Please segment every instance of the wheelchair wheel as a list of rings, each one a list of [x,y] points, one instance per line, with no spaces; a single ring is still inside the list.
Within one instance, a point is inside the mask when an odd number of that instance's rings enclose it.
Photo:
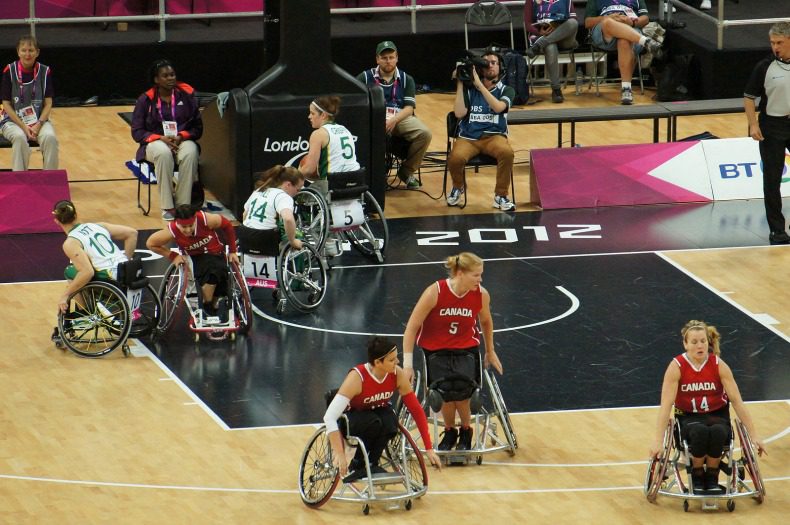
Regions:
[[[486,379],[491,393],[491,400],[503,431],[510,448],[508,451],[511,456],[515,455],[515,451],[518,447],[517,438],[503,398],[494,373],[490,370],[485,370]]]
[[[303,233],[307,242],[319,253],[322,251],[329,229],[329,210],[325,198],[316,190],[309,188],[304,188],[297,193],[294,199],[294,215],[297,229]]]
[[[171,264],[165,273],[158,293],[161,304],[161,312],[159,326],[159,330],[163,332],[167,331],[174,319],[178,310],[183,302],[186,291],[187,282],[185,273],[182,265],[178,266]]]
[[[753,498],[759,503],[763,503],[766,493],[753,445],[751,441],[750,437],[746,428],[740,420],[736,420],[736,426],[742,451],[742,454],[746,469],[753,483],[756,494]]]
[[[160,320],[162,309],[162,305],[158,293],[149,283],[142,291],[142,295],[140,304],[136,311],[132,313],[132,322],[129,336],[135,338],[143,337],[153,333],[157,328]]]
[[[323,425],[312,436],[302,455],[299,472],[299,483],[300,495],[305,505],[314,508],[320,507],[330,499],[339,482],[339,470],[333,466],[331,448],[326,429]]]
[[[67,313],[58,315],[58,326],[64,345],[75,353],[84,357],[101,357],[111,352],[126,342],[132,325],[129,307],[124,293],[113,284],[95,281],[87,284],[80,290],[70,295],[67,301],[68,309]]]
[[[293,249],[290,245],[286,245],[281,252],[277,270],[278,284],[281,292],[296,309],[302,312],[308,312],[318,307],[326,294],[327,282],[327,274],[326,269],[316,249],[304,242],[302,248],[298,250]]]
[[[423,456],[415,441],[405,426],[399,423],[399,434],[390,440],[385,450],[385,456],[390,462],[390,469],[395,472],[401,472],[405,469],[404,474],[408,476],[410,490],[414,493],[424,493],[428,485],[428,477],[427,470]]]
[[[645,484],[645,492],[647,499],[650,503],[655,503],[659,489],[664,480],[669,462],[674,440],[673,427],[673,421],[669,420],[664,436],[663,448],[659,458],[651,458],[647,470]]]
[[[362,254],[375,260],[380,263],[384,261],[384,256],[389,240],[389,234],[386,219],[378,203],[369,191],[363,194],[363,209],[365,222],[354,229],[343,231],[344,235],[355,249]]]
[[[228,293],[231,300],[232,306],[239,323],[239,332],[243,334],[247,333],[252,323],[253,314],[252,309],[252,304],[248,288],[242,271],[238,264],[230,262],[229,289]]]

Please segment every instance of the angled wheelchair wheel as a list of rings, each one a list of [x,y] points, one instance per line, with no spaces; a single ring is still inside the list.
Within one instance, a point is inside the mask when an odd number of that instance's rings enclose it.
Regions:
[[[159,326],[160,332],[165,332],[171,325],[175,317],[178,310],[182,305],[186,291],[187,282],[184,265],[178,266],[171,264],[166,271],[162,280],[158,293],[161,304],[161,312]]]
[[[307,243],[303,243],[302,248],[296,250],[289,245],[285,246],[281,252],[278,264],[277,273],[279,289],[289,302],[299,311],[308,312],[318,307],[325,297],[327,285],[327,274],[326,269],[316,249]]]
[[[299,471],[299,485],[300,495],[305,505],[314,508],[320,507],[330,499],[339,482],[339,470],[333,466],[331,448],[326,429],[323,425],[314,433],[302,454]]]
[[[508,412],[497,381],[493,371],[489,370],[484,371],[491,395],[492,403],[507,441],[510,447],[508,451],[511,456],[515,454],[515,451],[518,447],[517,437]]]
[[[234,312],[239,322],[239,332],[243,334],[247,333],[252,323],[253,314],[252,309],[252,304],[248,287],[242,271],[238,264],[234,263],[230,263],[229,288],[228,292]]]
[[[132,323],[129,336],[135,338],[144,337],[153,333],[158,327],[161,315],[162,309],[161,301],[157,292],[149,283],[142,291],[139,305],[131,310]]]
[[[362,254],[380,263],[384,261],[385,253],[389,240],[389,234],[386,219],[377,201],[369,192],[365,192],[362,197],[365,222],[354,229],[343,231],[344,235],[355,249]]]
[[[428,476],[425,461],[421,452],[412,436],[403,424],[399,423],[399,433],[388,443],[384,454],[390,465],[384,465],[384,469],[388,467],[394,472],[402,472],[407,476],[409,487],[412,493],[424,493],[428,485]]]
[[[759,503],[763,503],[766,493],[765,488],[758,464],[756,453],[748,432],[746,428],[740,420],[736,420],[736,427],[742,452],[743,459],[746,470],[753,483],[754,489],[756,493],[754,499]]]
[[[325,198],[317,190],[309,188],[302,188],[294,198],[294,216],[296,223],[297,230],[302,232],[306,240],[316,251],[320,253],[324,246],[329,230],[329,209]]]
[[[75,353],[84,357],[102,357],[126,343],[132,325],[129,307],[124,292],[114,285],[104,282],[95,281],[87,284],[80,290],[70,295],[67,301],[68,309],[66,314],[58,314],[58,326],[64,345]]]
[[[665,478],[672,451],[674,438],[673,427],[673,421],[669,420],[664,436],[663,448],[658,458],[651,458],[647,469],[645,483],[645,493],[647,500],[651,503],[655,503],[660,488]]]

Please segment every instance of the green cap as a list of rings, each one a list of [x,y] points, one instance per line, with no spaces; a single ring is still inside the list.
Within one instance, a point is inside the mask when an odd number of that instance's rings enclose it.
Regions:
[[[392,50],[397,52],[397,48],[392,41],[387,40],[379,43],[376,48],[376,55],[380,55],[386,50]]]

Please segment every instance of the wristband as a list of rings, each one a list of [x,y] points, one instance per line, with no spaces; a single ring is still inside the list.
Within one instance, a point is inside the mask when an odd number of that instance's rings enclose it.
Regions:
[[[403,365],[404,363],[404,368],[413,368],[413,352],[409,352],[409,353],[404,352],[404,358]]]

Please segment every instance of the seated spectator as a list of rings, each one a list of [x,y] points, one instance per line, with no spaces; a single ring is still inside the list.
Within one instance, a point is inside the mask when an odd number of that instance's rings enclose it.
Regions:
[[[398,178],[405,183],[408,189],[420,188],[420,183],[414,174],[420,165],[432,139],[432,134],[429,128],[414,115],[416,104],[415,94],[416,90],[414,79],[398,67],[398,50],[392,41],[383,41],[378,44],[376,50],[377,67],[361,72],[356,78],[370,87],[378,85],[383,89],[386,108],[386,122],[385,126],[387,134],[404,139],[409,142],[408,152],[397,174]]]
[[[591,38],[594,46],[605,51],[617,51],[619,69],[621,76],[621,104],[630,106],[633,102],[633,96],[631,84],[636,57],[641,53],[642,47],[646,47],[656,58],[661,57],[661,43],[644,36],[639,30],[649,23],[648,11],[644,0],[588,0],[586,10],[585,27],[591,31]]]
[[[153,164],[160,191],[160,205],[162,209],[162,218],[167,221],[173,221],[175,207],[191,204],[192,186],[197,179],[199,156],[199,147],[196,142],[202,136],[203,126],[195,91],[190,85],[176,80],[176,74],[171,63],[164,59],[153,62],[147,78],[155,85],[137,99],[133,114],[131,126],[132,138],[140,144],[136,156],[137,162],[147,161]],[[177,163],[179,177],[175,184],[175,194],[173,194],[173,174]]]
[[[531,59],[541,53],[545,54],[545,66],[548,72],[552,91],[552,102],[561,103],[565,100],[561,92],[559,58],[559,51],[574,49],[578,46],[576,35],[578,28],[578,23],[572,0],[528,0],[525,4],[524,21],[531,43],[527,50],[527,54]]]
[[[0,96],[3,106],[2,118],[0,122],[0,132],[12,145],[12,171],[27,171],[31,152],[28,141],[39,143],[43,158],[43,169],[48,170],[58,169],[59,159],[59,147],[53,124],[49,121],[53,103],[54,91],[50,67],[36,61],[41,51],[35,37],[27,35],[20,38],[17,43],[17,52],[19,60],[4,67],[0,84]]]
[[[466,86],[460,79],[456,79],[457,87],[453,111],[458,119],[462,119],[459,124],[459,132],[447,161],[453,186],[447,198],[447,206],[457,206],[464,189],[464,168],[468,160],[482,153],[497,159],[496,182],[494,194],[493,207],[506,211],[514,210],[515,205],[507,198],[514,158],[514,153],[507,139],[507,113],[515,96],[514,89],[504,84],[501,80],[502,55],[491,49],[485,49],[483,57],[488,63],[486,68],[472,67],[473,81]]]

